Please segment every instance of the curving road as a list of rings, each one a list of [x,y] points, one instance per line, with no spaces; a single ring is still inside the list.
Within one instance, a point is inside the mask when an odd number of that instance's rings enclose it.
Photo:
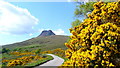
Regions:
[[[46,54],[52,56],[54,59],[47,62],[36,67],[33,68],[57,68],[57,66],[60,66],[64,61],[65,60],[61,58],[52,54]]]

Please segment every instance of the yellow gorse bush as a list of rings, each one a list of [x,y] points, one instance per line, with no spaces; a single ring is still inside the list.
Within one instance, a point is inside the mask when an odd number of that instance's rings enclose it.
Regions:
[[[12,52],[9,54],[18,56],[27,55],[35,55],[35,53],[29,52],[23,52],[25,53],[17,52]]]
[[[65,50],[64,50],[60,48],[57,48],[53,50],[44,51],[40,53],[43,54],[54,54],[58,56],[65,57]]]
[[[45,59],[37,55],[35,56],[23,56],[23,57],[11,60],[9,60],[8,64],[6,65],[10,67],[20,65],[25,65],[27,63],[32,61],[33,60],[38,60]]]
[[[117,61],[118,58],[120,58],[120,2],[114,2],[106,3],[102,2],[98,2],[93,5],[94,9],[92,13],[88,15],[88,18],[84,20],[84,22],[77,26],[74,26],[76,27],[70,29],[70,32],[73,34],[69,37],[72,39],[68,42],[64,44],[69,48],[65,51],[65,53],[67,58],[70,58],[61,66],[84,66],[105,67],[120,66],[120,61]]]
[[[15,51],[17,52],[11,52],[8,54],[13,55],[17,57],[18,56],[20,57],[12,59],[6,60],[7,59],[2,60],[2,63],[8,63],[5,65],[9,67],[20,66],[24,66],[28,63],[30,63],[34,61],[47,59],[48,58],[44,58],[40,55],[30,52],[22,52],[24,53],[19,52]]]

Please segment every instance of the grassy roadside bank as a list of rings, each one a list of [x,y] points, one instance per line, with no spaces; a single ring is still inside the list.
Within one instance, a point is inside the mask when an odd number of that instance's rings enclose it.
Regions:
[[[38,66],[47,62],[54,59],[52,58],[54,57],[47,55],[47,58],[45,59],[40,60],[30,63],[29,63],[24,66],[29,66],[27,67],[25,68],[32,68]]]

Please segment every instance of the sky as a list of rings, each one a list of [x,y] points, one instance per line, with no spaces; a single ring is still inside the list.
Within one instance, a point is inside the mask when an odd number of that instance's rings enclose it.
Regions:
[[[74,0],[6,0],[4,1],[13,2],[74,2]]]
[[[52,2],[54,1],[48,2],[30,2],[32,1],[24,2],[6,2],[7,0],[5,1],[0,1],[0,45],[12,44],[13,43],[19,42],[30,39],[34,37],[36,37],[44,30],[51,30],[57,35],[67,35],[67,36],[71,35],[69,31],[69,28],[71,28],[71,22],[73,22],[75,20],[74,13],[76,7],[75,3],[70,0],[66,0],[66,2]],[[83,18],[84,17],[81,17],[81,21]]]

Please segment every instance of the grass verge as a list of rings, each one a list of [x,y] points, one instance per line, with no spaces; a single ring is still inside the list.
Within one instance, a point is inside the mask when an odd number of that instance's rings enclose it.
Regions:
[[[53,59],[53,57],[48,55],[47,55],[46,59],[37,60],[37,61],[30,63],[29,63],[24,66],[28,66],[25,68],[30,68],[38,66],[49,61]]]

